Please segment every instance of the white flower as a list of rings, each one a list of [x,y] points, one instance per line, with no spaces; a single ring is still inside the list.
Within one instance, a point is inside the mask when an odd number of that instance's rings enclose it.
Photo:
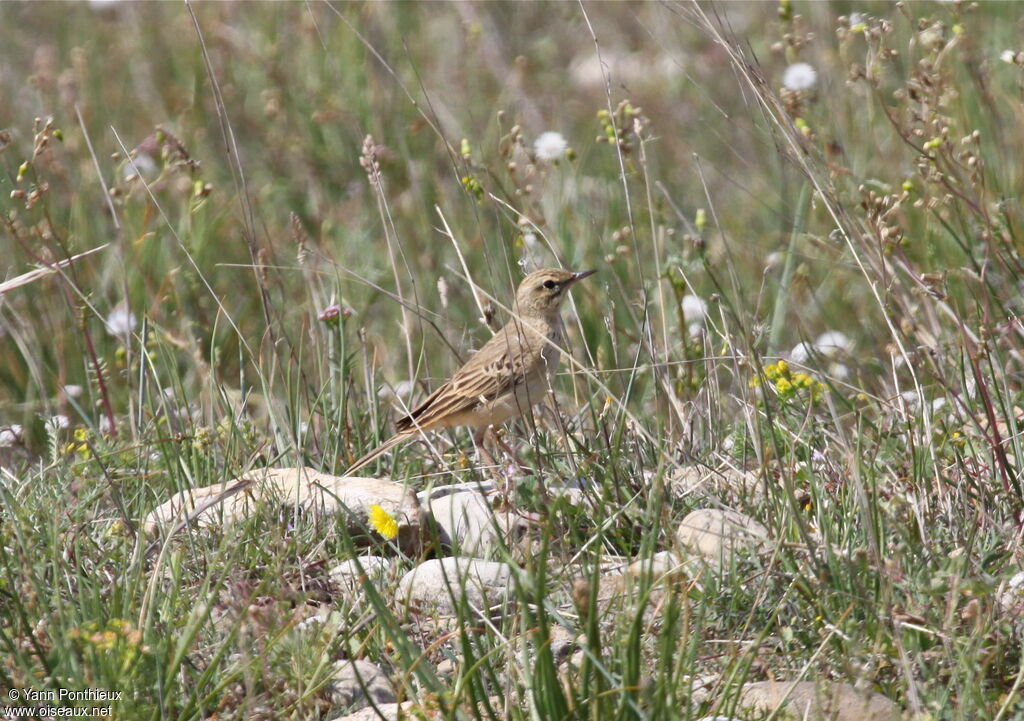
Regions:
[[[798,363],[804,363],[816,355],[830,357],[849,351],[853,343],[840,331],[829,331],[820,335],[813,343],[803,342],[794,347],[789,354],[789,360]]]
[[[799,62],[788,66],[784,72],[783,77],[783,85],[788,89],[794,91],[808,90],[816,84],[817,78],[817,72],[809,63]]]
[[[849,351],[853,344],[846,335],[839,331],[828,331],[817,338],[814,344],[815,350],[826,356],[830,356]]]
[[[810,343],[802,342],[792,349],[789,354],[789,360],[790,360],[796,363],[805,363],[812,355],[814,348]]]
[[[7,447],[12,446],[20,441],[23,431],[22,426],[16,424],[12,424],[8,426],[0,427],[0,447]]]
[[[765,257],[765,264],[766,270],[773,270],[782,265],[783,255],[781,252],[772,252]]]
[[[568,148],[568,143],[561,133],[553,131],[549,131],[541,134],[534,142],[534,152],[537,158],[541,160],[552,161],[557,160],[563,156]]]
[[[688,323],[702,325],[707,314],[707,305],[705,301],[698,296],[691,294],[686,294],[681,301],[681,306],[684,318]]]
[[[850,372],[847,366],[841,363],[835,363],[830,366],[829,373],[833,378],[839,381],[845,381],[849,378]]]
[[[84,388],[80,385],[71,384],[63,386],[63,391],[66,396],[70,398],[78,398],[82,395]]]
[[[58,430],[67,428],[70,424],[70,420],[66,415],[58,414],[51,417],[45,421],[45,426],[48,432],[55,432]]]
[[[999,57],[1002,62],[1009,64],[1014,64],[1016,60],[1017,53],[1013,50],[1008,49],[1001,52]]]
[[[137,320],[134,314],[128,309],[127,305],[122,303],[113,309],[107,317],[105,321],[106,329],[109,335],[121,338],[125,338],[131,334],[137,325]]]

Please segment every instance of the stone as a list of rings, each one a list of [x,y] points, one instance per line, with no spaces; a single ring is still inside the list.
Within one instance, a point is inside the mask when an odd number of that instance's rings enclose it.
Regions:
[[[411,612],[416,614],[443,615],[457,614],[463,592],[472,612],[488,616],[492,609],[500,608],[512,600],[513,568],[507,563],[462,557],[447,557],[425,561],[404,575],[398,585],[398,599]]]
[[[698,554],[710,562],[724,563],[729,555],[738,552],[754,553],[763,545],[768,536],[767,530],[761,524],[745,515],[729,509],[699,509],[692,512],[684,518],[677,530],[676,538],[681,548]]]
[[[344,660],[335,662],[332,680],[328,682],[326,689],[332,704],[339,707],[350,708],[358,704],[359,708],[372,704],[384,704],[396,702],[396,697],[391,682],[379,667],[367,660]]]
[[[458,670],[459,666],[453,658],[445,658],[436,665],[435,671],[438,677],[445,679],[450,679],[454,677]]]
[[[598,614],[603,616],[614,606],[635,598],[639,582],[649,573],[650,589],[646,600],[648,608],[660,608],[666,590],[678,588],[689,581],[689,570],[673,552],[664,551],[656,553],[649,559],[638,559],[600,576],[597,603]],[[581,613],[589,607],[593,591],[589,578],[580,578],[575,581],[572,590],[573,599]]]
[[[273,468],[252,471],[237,479],[214,485],[180,492],[153,510],[146,518],[144,526],[147,533],[176,532],[190,523],[195,523],[201,528],[234,523],[252,515],[261,503],[276,503],[289,507],[296,503],[304,512],[330,515],[343,513],[347,529],[354,537],[365,536],[370,528],[368,520],[371,506],[379,505],[398,522],[397,543],[404,552],[415,555],[422,546],[422,512],[415,493],[406,485],[388,480],[374,478],[333,476],[307,468]]]
[[[784,704],[785,714],[779,717],[815,721],[899,721],[901,715],[897,706],[888,698],[875,692],[857,690],[853,685],[845,683],[802,681],[795,682],[777,681],[766,681],[745,684],[741,690],[739,708],[747,708],[759,713],[773,713],[779,706]]]
[[[393,703],[381,704],[376,707],[368,707],[352,713],[334,717],[331,721],[411,721],[415,719],[431,719],[440,718],[437,701],[425,704],[414,701],[407,701],[402,703]],[[482,702],[478,702],[476,710],[464,704],[461,708],[462,714],[456,718],[494,718]],[[507,718],[506,707],[510,700],[506,697],[491,696],[487,699],[490,709],[498,711],[499,718]]]
[[[511,513],[497,511],[493,509],[487,496],[471,487],[462,490],[426,500],[426,509],[435,523],[442,548],[456,555],[488,559],[504,553],[526,534],[528,526],[525,520]]]
[[[578,648],[577,637],[562,625],[552,622],[548,629],[551,653],[556,665],[561,665],[567,661],[570,657]]]
[[[398,721],[405,719],[414,718],[411,714],[417,707],[417,703],[410,701],[400,703],[385,703],[367,707],[354,712],[334,717],[331,721]]]
[[[595,495],[599,496],[599,491],[594,490],[595,485],[592,479],[580,478],[562,478],[555,476],[545,481],[547,494],[552,499],[563,499],[571,506],[586,506],[589,500],[588,494],[592,499]]]
[[[355,559],[351,559],[341,562],[329,571],[330,580],[337,585],[349,590],[357,590],[361,588],[364,579],[378,579],[386,575],[393,565],[391,559],[374,555],[366,555]]]
[[[1001,610],[1005,613],[1014,615],[1014,617],[1019,617],[1024,608],[1024,572],[1019,572],[1000,585],[999,589],[996,595],[997,603]]]
[[[713,469],[706,466],[691,465],[675,468],[666,475],[665,481],[669,495],[676,500],[692,502],[697,498],[710,498],[739,504],[744,507],[760,503],[764,497],[764,484],[757,473],[728,467]]]
[[[496,491],[496,483],[492,480],[486,480],[478,482],[450,484],[430,487],[417,493],[418,499],[422,505],[427,506],[429,501],[449,495],[469,491],[475,491],[482,494],[490,493]]]

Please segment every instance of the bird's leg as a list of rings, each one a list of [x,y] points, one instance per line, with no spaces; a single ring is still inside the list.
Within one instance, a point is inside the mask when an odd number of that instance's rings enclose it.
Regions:
[[[473,436],[473,443],[483,461],[494,469],[497,465],[495,459],[486,448],[484,442],[488,427],[484,426],[476,431]]]
[[[503,474],[501,468],[487,449],[484,444],[487,432],[491,430],[491,426],[485,426],[474,433],[473,441],[480,455],[490,466],[496,485],[496,489],[502,496],[501,506],[507,509],[512,507],[511,494],[513,489],[511,479],[507,474]],[[498,443],[504,446],[494,433],[493,435]]]
[[[498,428],[493,428],[493,435],[496,443],[516,464],[520,471],[530,474],[534,472],[521,458],[516,451],[507,444],[502,438]]]

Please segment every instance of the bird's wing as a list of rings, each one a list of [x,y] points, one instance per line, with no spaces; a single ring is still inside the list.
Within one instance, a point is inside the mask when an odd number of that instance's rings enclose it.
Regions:
[[[538,333],[520,326],[510,324],[497,334],[447,381],[410,413],[396,422],[396,430],[400,433],[417,427],[428,428],[439,420],[471,409],[483,400],[491,400],[509,392],[538,369],[545,343]]]

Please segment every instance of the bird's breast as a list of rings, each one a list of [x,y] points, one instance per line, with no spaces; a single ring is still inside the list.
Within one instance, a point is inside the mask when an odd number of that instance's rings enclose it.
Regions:
[[[541,353],[545,367],[545,373],[549,381],[555,376],[561,361],[561,349],[564,345],[565,332],[563,323],[560,317],[557,317],[555,321],[551,324],[548,336],[549,343],[545,343]]]

